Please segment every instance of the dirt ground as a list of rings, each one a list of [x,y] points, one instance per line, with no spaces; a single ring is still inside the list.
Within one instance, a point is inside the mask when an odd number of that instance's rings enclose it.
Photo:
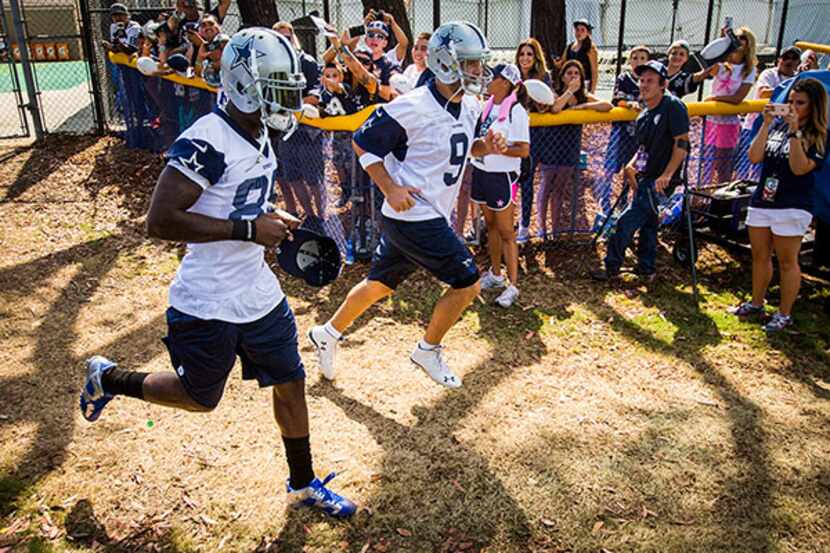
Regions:
[[[319,475],[338,472],[332,486],[360,504],[360,512],[347,523],[284,506],[286,467],[267,392],[233,374],[220,407],[209,415],[188,414],[119,397],[96,424],[85,423],[77,409],[84,359],[98,352],[126,367],[146,371],[170,370],[163,343],[167,287],[177,266],[181,248],[143,237],[144,214],[161,161],[149,154],[125,149],[117,139],[73,138],[11,152],[0,165],[0,440],[0,551],[93,551],[524,552],[830,552],[830,330],[821,306],[829,291],[822,282],[807,280],[796,308],[796,331],[768,339],[757,324],[737,321],[724,310],[746,296],[750,281],[748,260],[708,247],[700,264],[702,300],[698,311],[692,300],[688,274],[661,250],[658,281],[647,287],[630,280],[614,289],[591,283],[584,274],[594,256],[587,246],[529,247],[523,254],[519,305],[507,311],[493,305],[491,292],[470,308],[446,340],[448,362],[464,376],[464,388],[451,392],[435,385],[407,361],[442,287],[422,274],[406,283],[395,296],[361,318],[342,344],[336,383],[322,381],[306,339],[300,341],[309,376],[307,383],[315,467]],[[277,271],[297,316],[301,334],[330,315],[352,285],[365,276],[366,265],[354,265],[331,287],[316,291]]]

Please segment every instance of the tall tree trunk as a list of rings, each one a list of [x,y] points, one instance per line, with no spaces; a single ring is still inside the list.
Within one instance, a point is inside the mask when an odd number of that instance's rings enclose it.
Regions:
[[[531,8],[531,36],[535,37],[541,44],[546,56],[549,69],[553,67],[552,61],[563,53],[566,45],[566,18],[565,0],[533,0]]]
[[[275,0],[238,0],[237,4],[239,9],[242,25],[246,27],[253,26],[260,26],[270,28],[279,20],[277,8]]]
[[[411,46],[413,43],[412,31],[411,29],[404,0],[362,0],[365,15],[371,9],[382,10],[391,14],[397,23],[402,29],[409,40]],[[411,61],[411,52],[407,50],[406,57],[406,61]],[[390,40],[390,45],[394,43]]]

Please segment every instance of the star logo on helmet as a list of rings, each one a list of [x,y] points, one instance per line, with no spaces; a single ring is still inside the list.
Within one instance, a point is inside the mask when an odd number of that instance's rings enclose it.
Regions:
[[[251,53],[256,50],[252,49],[254,38],[252,35],[243,44],[232,44],[230,45],[234,53],[234,57],[231,63],[231,70],[232,70],[239,66],[243,66],[248,73],[253,76],[250,63],[251,59]],[[256,51],[256,58],[266,57],[264,52]]]
[[[439,38],[441,47],[447,47],[458,40],[458,38],[454,36],[453,31],[454,33],[455,27],[451,27],[448,32]]]

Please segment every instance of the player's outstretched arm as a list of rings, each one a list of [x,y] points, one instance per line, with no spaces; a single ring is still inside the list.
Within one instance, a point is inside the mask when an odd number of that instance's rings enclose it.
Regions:
[[[233,227],[247,226],[248,222],[219,219],[187,211],[198,199],[203,189],[175,168],[167,166],[160,175],[153,194],[147,218],[146,227],[148,236],[165,240],[182,242],[199,243],[232,239],[249,240],[265,246],[275,246],[290,234],[289,222],[282,217],[268,214],[261,215],[249,223],[254,227],[248,234],[246,227],[242,236],[238,227],[235,233]]]

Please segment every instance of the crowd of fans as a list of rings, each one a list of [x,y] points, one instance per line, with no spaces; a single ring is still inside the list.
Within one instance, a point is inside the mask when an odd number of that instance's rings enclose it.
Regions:
[[[486,278],[501,280],[501,259],[505,258],[509,280],[515,284],[515,245],[530,241],[531,218],[535,210],[536,238],[556,237],[560,232],[561,209],[571,201],[572,185],[585,161],[581,124],[528,127],[528,113],[559,113],[565,110],[609,111],[616,106],[642,111],[638,68],[657,59],[665,71],[665,89],[680,100],[697,92],[706,80],[712,82],[707,100],[737,104],[748,98],[769,98],[777,85],[796,74],[819,68],[817,53],[792,46],[782,50],[774,65],[761,71],[753,30],[741,26],[733,32],[740,45],[720,63],[690,71],[691,47],[685,40],[676,41],[663,53],[640,45],[629,50],[626,69],[616,78],[610,102],[596,96],[599,79],[598,50],[591,37],[591,22],[581,18],[573,22],[573,41],[559,54],[544,51],[540,43],[531,36],[518,45],[513,63],[498,66],[489,94],[497,99],[490,125],[502,125],[528,147],[500,164],[515,174],[512,198],[485,198],[476,186],[487,166],[474,162],[467,165],[454,224],[461,235],[469,220],[484,214],[494,264]],[[312,52],[303,52],[290,22],[277,22],[272,28],[290,39],[299,53],[308,88],[303,92],[306,116],[327,118],[352,114],[429,83],[432,76],[427,64],[429,32],[416,34],[412,44],[392,14],[371,9],[361,25],[342,30],[327,27],[329,47],[318,60]],[[177,0],[174,9],[141,26],[132,20],[125,4],[112,4],[110,38],[102,45],[108,50],[137,56],[139,69],[150,78],[171,73],[198,78],[220,89],[219,62],[228,39],[221,26],[231,0],[222,0],[207,13],[200,13],[194,0]],[[367,175],[352,165],[351,132],[325,133],[313,127],[303,125],[285,140],[273,140],[281,161],[278,180],[286,208],[326,222],[329,189],[325,183],[324,151],[333,162],[340,189],[334,205],[343,207],[371,186]],[[769,177],[770,153],[759,140],[775,140],[773,119],[765,114],[708,116],[705,126],[701,183],[726,183],[738,178],[762,181]],[[591,183],[591,192],[598,209],[598,220],[609,215],[612,205],[612,183],[632,162],[639,146],[634,122],[614,122],[611,129],[601,170]],[[784,177],[803,180],[820,168],[826,148],[827,113],[823,87],[804,89],[811,115],[799,113],[810,130],[802,146],[807,160]],[[767,272],[773,241],[766,235],[753,239],[755,293],[739,314],[754,313],[769,280]],[[539,105],[529,98],[521,82],[536,78],[549,85],[557,97],[552,105]],[[793,298],[792,251],[774,247],[788,284],[784,295]],[[754,199],[756,222],[759,208],[775,209],[774,201]],[[787,199],[783,205],[810,213],[812,206]],[[519,207],[517,233],[513,232],[513,206]],[[160,89],[152,84],[146,87],[150,97],[158,97]],[[786,324],[791,304],[782,306],[781,315]],[[792,132],[800,124],[787,117]],[[757,118],[762,117],[761,132],[756,135]],[[501,211],[509,205],[509,216]]]

